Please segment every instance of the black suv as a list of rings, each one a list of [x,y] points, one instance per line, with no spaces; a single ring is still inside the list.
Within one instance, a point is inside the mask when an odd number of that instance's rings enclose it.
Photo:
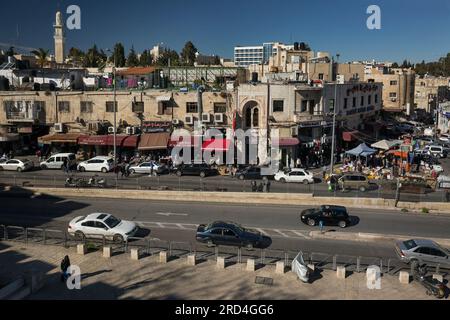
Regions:
[[[217,175],[218,171],[209,167],[207,164],[191,164],[189,165],[182,165],[176,168],[175,171],[177,176],[180,177],[184,175],[196,176],[200,176],[202,178],[209,176]]]
[[[314,226],[318,225],[322,221],[323,225],[337,225],[342,228],[345,228],[351,224],[351,220],[346,208],[341,206],[331,206],[325,205],[318,208],[304,210],[301,214],[301,221],[305,224],[310,226]]]
[[[261,172],[262,168],[258,167],[251,166],[238,171],[236,174],[236,177],[241,180],[260,180],[262,179],[273,180],[274,176],[274,175],[263,176]]]

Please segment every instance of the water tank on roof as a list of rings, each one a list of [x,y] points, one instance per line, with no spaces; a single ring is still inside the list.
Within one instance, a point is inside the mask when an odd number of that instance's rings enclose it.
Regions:
[[[294,45],[294,50],[298,51],[300,46],[299,47],[299,43],[297,42],[295,42]]]

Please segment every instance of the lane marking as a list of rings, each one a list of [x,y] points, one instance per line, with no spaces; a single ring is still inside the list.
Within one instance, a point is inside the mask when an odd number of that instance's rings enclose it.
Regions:
[[[180,213],[163,212],[158,212],[154,214],[158,215],[165,216],[167,217],[174,216],[188,216],[188,214]]]
[[[294,230],[290,230],[291,232],[301,237],[306,239],[310,239],[310,237],[303,234],[299,232]]]
[[[273,229],[273,231],[281,235],[286,238],[288,238],[290,237],[281,231],[277,229]]]
[[[268,234],[262,229],[260,228],[256,228],[258,229],[254,229],[256,230],[262,234],[268,236]]]
[[[177,226],[181,229],[187,229],[181,224],[176,224],[176,226]]]

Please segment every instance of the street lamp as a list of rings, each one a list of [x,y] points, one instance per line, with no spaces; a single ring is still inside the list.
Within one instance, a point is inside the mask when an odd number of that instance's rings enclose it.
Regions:
[[[116,111],[117,113],[116,102],[116,56],[114,52],[113,52],[109,49],[107,49],[107,51],[112,53],[113,55],[114,62],[113,71],[113,97],[114,95],[113,103],[114,115],[113,126],[114,130],[113,135],[113,149],[114,169],[116,172],[116,186],[117,184],[118,175],[117,166],[117,118]]]
[[[333,174],[334,170],[334,164],[335,158],[334,160],[335,146],[335,140],[336,136],[335,132],[336,128],[336,122],[337,92],[337,74],[339,58],[340,54],[336,54],[336,72],[335,87],[335,91],[333,107],[333,119],[332,140],[331,161],[330,176]]]

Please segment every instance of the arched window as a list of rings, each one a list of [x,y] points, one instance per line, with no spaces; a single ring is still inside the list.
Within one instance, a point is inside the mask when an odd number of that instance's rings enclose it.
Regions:
[[[251,110],[253,111],[252,120],[253,128],[258,128],[259,126],[259,108],[256,107]]]

